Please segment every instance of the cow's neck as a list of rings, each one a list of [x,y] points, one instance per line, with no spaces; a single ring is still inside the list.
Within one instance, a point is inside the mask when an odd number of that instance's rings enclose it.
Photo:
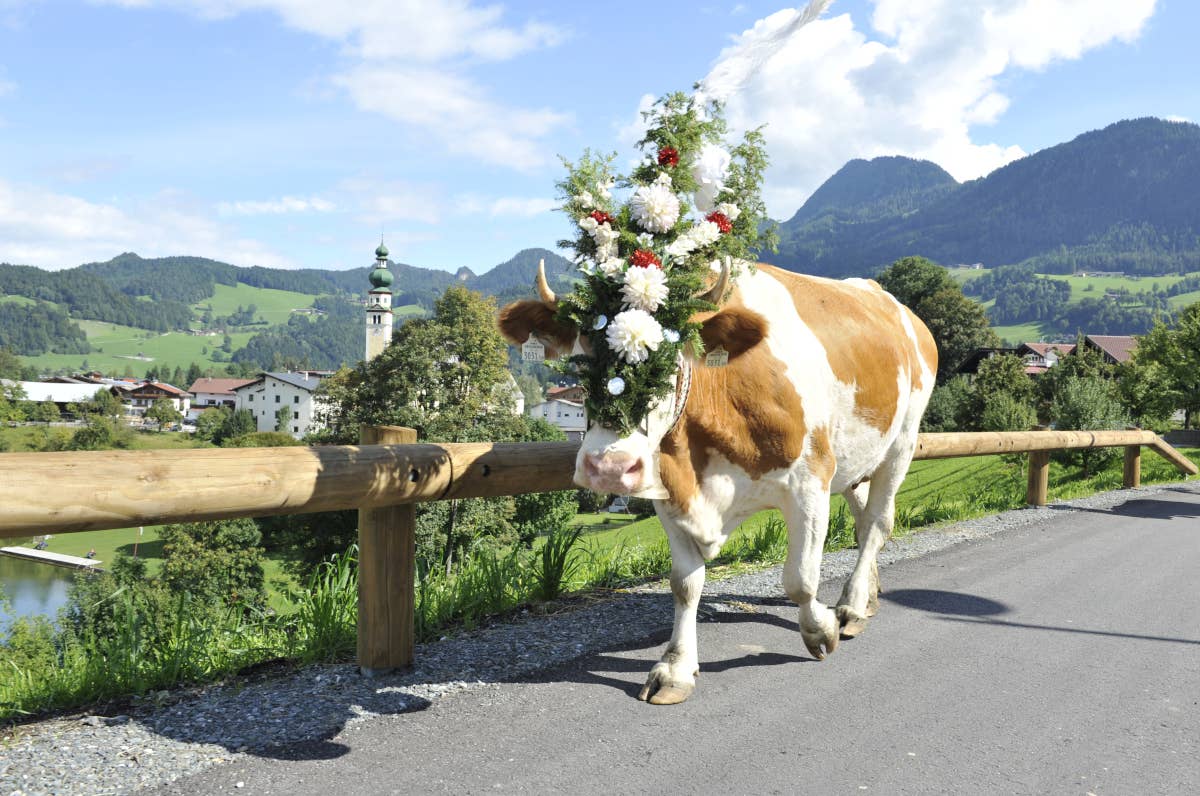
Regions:
[[[800,399],[787,377],[785,364],[771,355],[766,345],[759,345],[721,367],[709,367],[699,364],[693,367],[690,392],[679,421],[663,439],[660,448],[659,473],[674,505],[685,512],[701,488],[713,455],[718,455],[756,479],[770,472],[789,467],[801,454],[806,431]]]

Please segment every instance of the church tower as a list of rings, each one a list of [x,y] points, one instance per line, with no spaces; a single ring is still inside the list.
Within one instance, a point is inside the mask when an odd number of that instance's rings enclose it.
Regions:
[[[377,263],[376,268],[368,275],[372,287],[369,291],[366,312],[366,331],[365,360],[370,360],[383,351],[391,341],[393,329],[392,294],[393,275],[388,269],[388,249],[381,243],[375,252]]]

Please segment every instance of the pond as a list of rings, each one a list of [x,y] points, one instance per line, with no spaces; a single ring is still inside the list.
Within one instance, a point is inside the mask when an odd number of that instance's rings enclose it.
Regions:
[[[42,615],[54,621],[59,609],[66,604],[69,590],[75,575],[74,570],[0,554],[0,586],[7,601],[0,604],[0,633],[4,633],[11,619],[16,617]],[[5,540],[5,546],[20,544],[20,540]]]

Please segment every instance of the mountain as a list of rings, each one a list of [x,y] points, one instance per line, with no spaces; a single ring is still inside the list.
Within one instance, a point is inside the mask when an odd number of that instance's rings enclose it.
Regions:
[[[1194,189],[1200,178],[1200,125],[1145,118],[1119,122],[1015,161],[983,178],[958,185],[933,164],[902,158],[878,158],[871,161],[853,161],[827,181],[794,216],[782,225],[780,253],[764,257],[790,269],[831,276],[871,275],[900,257],[917,254],[945,264],[981,262],[988,266],[1029,263],[1044,273],[1070,273],[1076,270],[1118,270],[1134,274],[1182,273],[1200,267],[1200,194]]]

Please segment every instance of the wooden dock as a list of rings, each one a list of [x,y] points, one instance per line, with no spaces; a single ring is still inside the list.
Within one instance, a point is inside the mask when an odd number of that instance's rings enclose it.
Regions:
[[[0,547],[0,554],[49,564],[57,566],[83,570],[100,570],[100,561],[93,559],[84,558],[26,547]]]

